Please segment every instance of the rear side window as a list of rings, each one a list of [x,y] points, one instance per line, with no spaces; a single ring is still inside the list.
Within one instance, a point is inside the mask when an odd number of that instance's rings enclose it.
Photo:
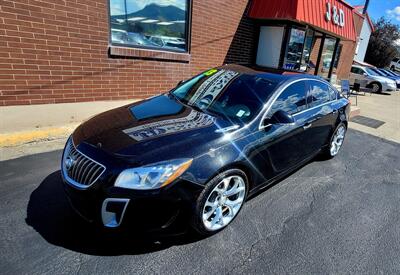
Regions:
[[[328,85],[322,82],[316,81],[309,81],[310,88],[309,89],[308,103],[310,107],[312,107],[320,105],[329,101],[330,101],[331,97]]]
[[[363,74],[363,72],[360,68],[354,67],[352,67],[351,70],[352,73],[359,74]]]
[[[285,111],[290,114],[296,113],[306,109],[306,88],[305,81],[301,81],[294,83],[287,87],[280,95],[273,104],[269,113],[271,115],[275,113],[276,111],[281,110]]]

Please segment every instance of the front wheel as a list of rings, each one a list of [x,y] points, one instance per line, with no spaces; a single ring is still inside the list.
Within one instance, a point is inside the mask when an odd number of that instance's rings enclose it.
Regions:
[[[248,186],[247,178],[244,172],[238,169],[230,169],[216,176],[208,182],[197,200],[191,223],[192,227],[201,235],[205,236],[214,234],[224,228],[233,221],[241,209],[247,196]]]
[[[343,144],[345,136],[347,129],[344,123],[340,123],[335,130],[332,135],[329,144],[329,146],[325,149],[324,154],[328,159],[335,157],[339,152]]]

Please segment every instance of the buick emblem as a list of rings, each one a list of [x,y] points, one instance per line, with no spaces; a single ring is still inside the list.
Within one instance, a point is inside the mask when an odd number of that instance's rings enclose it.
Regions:
[[[73,166],[75,162],[75,158],[74,160],[71,156],[68,156],[65,161],[64,163],[67,170],[70,170]]]

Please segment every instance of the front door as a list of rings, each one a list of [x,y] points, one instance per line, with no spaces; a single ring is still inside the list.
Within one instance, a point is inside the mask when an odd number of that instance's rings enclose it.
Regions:
[[[304,146],[305,140],[304,132],[305,131],[301,122],[296,121],[294,124],[274,124],[264,128],[257,133],[259,140],[264,141],[258,144],[257,153],[254,157],[265,161],[259,165],[267,167],[256,167],[261,171],[269,171],[265,176],[267,180],[281,173],[297,164],[302,160],[307,157],[307,153],[311,150]],[[304,79],[300,81],[290,84],[278,97],[273,103],[266,117],[271,117],[277,110],[282,110],[294,116],[299,113],[306,110],[306,85]]]

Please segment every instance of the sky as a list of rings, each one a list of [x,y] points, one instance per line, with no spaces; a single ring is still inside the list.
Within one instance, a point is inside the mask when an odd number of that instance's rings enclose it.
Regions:
[[[186,8],[186,0],[126,0],[126,4],[128,13],[135,12],[142,9],[147,5],[152,4],[154,3],[163,6],[173,5],[183,10],[187,9]],[[111,14],[114,15],[123,14],[125,9],[125,4],[124,0],[111,0],[110,3]]]
[[[398,25],[400,25],[400,0],[370,0],[369,6],[368,9],[368,13],[373,20],[375,21],[382,16],[390,20],[394,23]],[[353,6],[358,5],[363,5],[365,4],[365,0],[344,0]]]

